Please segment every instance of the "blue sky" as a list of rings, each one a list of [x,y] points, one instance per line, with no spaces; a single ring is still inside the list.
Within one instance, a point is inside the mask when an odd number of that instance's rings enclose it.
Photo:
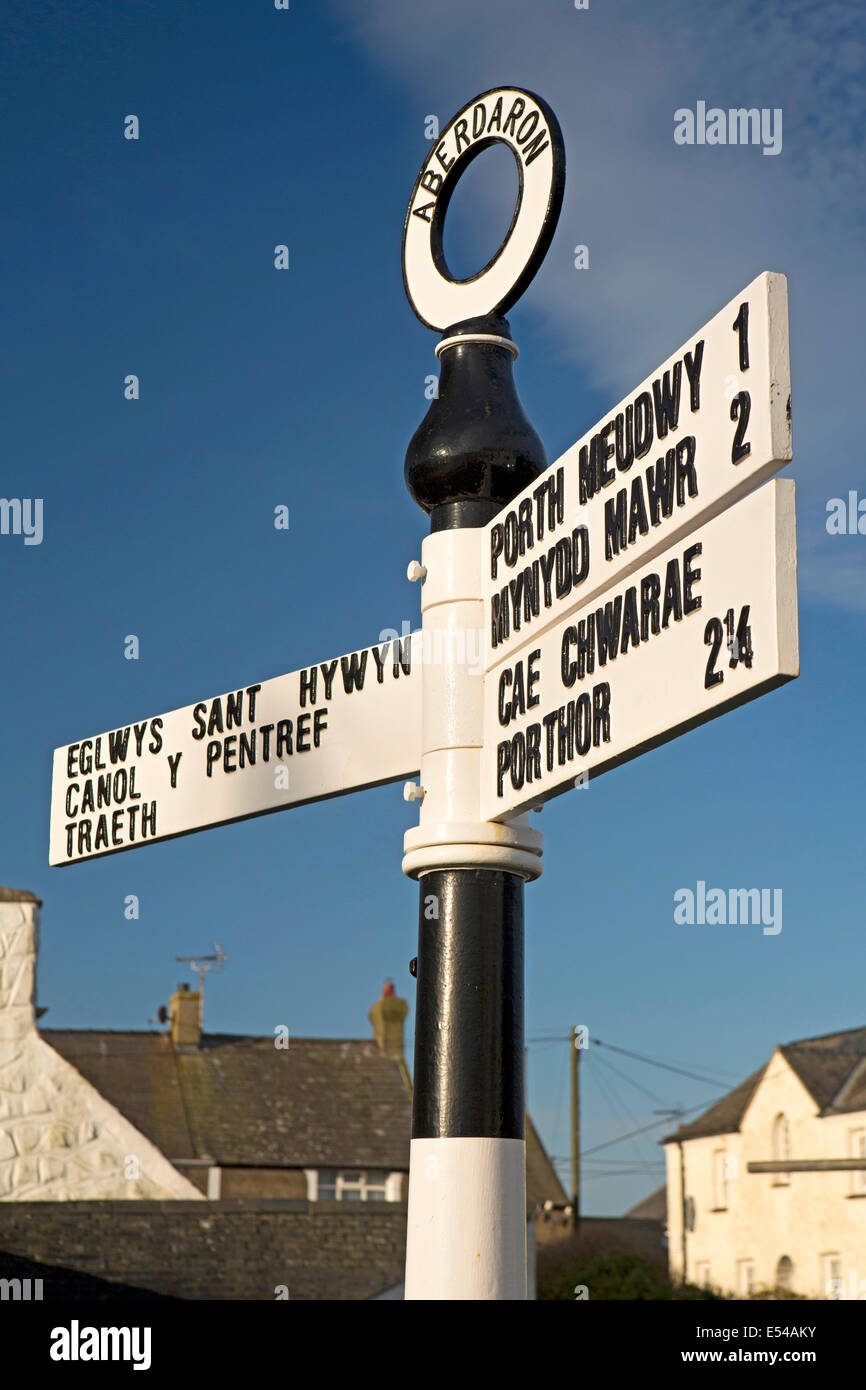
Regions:
[[[402,483],[404,448],[424,413],[435,338],[409,311],[400,276],[401,219],[425,153],[425,116],[446,119],[475,93],[501,83],[528,86],[549,100],[564,130],[568,167],[564,213],[542,273],[512,314],[520,394],[553,459],[764,268],[788,273],[800,559],[801,679],[545,808],[545,876],[527,890],[527,1036],[548,1038],[580,1022],[602,1039],[732,1084],[762,1063],[777,1042],[863,1024],[863,688],[866,675],[866,536],[828,536],[826,502],[866,486],[862,441],[865,20],[855,5],[751,4],[527,4],[442,0],[429,13],[391,0],[193,5],[70,1],[8,15],[0,70],[5,143],[4,496],[44,498],[43,544],[0,536],[3,737],[2,880],[43,897],[40,997],[52,1026],[143,1028],[183,975],[173,958],[222,945],[230,959],[207,991],[207,1027],[215,1031],[361,1037],[385,975],[412,1001],[418,889],[399,872],[403,832],[416,818],[397,785],[61,870],[46,864],[52,747],[354,649],[417,617],[418,590],[404,579],[427,525]],[[655,1119],[654,1110],[711,1103],[713,1088],[597,1050],[584,1065],[583,1143],[590,1149]],[[674,110],[697,104],[783,108],[783,152],[674,145]],[[511,214],[495,157],[482,156],[453,207],[445,247],[467,271],[484,262]],[[782,889],[783,931],[674,924],[673,893],[697,882]],[[656,1132],[587,1161],[585,1210],[617,1214],[661,1180]],[[530,1106],[552,1153],[568,1154],[566,1046],[530,1047]],[[274,270],[273,246],[290,246],[291,270]],[[141,377],[141,400],[123,400],[126,374]],[[289,532],[272,528],[276,505],[290,507]],[[589,246],[590,269],[574,270],[574,245]],[[140,140],[122,138],[127,114],[140,117]],[[124,660],[124,637],[139,636],[140,660]],[[127,894],[139,895],[140,920],[124,919]]]

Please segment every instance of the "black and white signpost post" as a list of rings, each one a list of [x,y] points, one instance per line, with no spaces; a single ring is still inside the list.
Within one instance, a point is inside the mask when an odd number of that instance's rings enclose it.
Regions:
[[[431,534],[423,543],[422,636],[440,639],[436,661],[425,667],[419,826],[405,835],[404,872],[420,881],[416,1032],[406,1280],[406,1298],[526,1299],[526,1229],[523,1056],[523,884],[541,873],[542,840],[525,813],[496,825],[484,819],[480,803],[483,739],[483,663],[468,656],[486,650],[481,541],[483,529],[522,489],[533,486],[547,463],[544,447],[521,407],[513,381],[514,344],[504,315],[536,273],[553,235],[564,189],[564,152],[558,123],[547,105],[528,92],[505,88],[485,93],[460,111],[443,131],[418,176],[406,216],[403,247],[404,281],[409,300],[421,321],[444,334],[436,349],[441,365],[439,393],[408,448],[405,476],[412,496],[430,516]],[[497,140],[506,143],[517,161],[520,193],[510,232],[492,261],[473,279],[459,283],[449,272],[442,249],[444,217],[456,182],[474,157]]]
[[[454,117],[432,147],[415,183],[403,229],[403,272],[408,299],[422,323],[439,333],[440,390],[407,449],[405,472],[410,494],[430,517],[430,531],[407,577],[421,581],[422,630],[62,746],[54,753],[49,862],[65,865],[408,777],[403,795],[420,806],[418,824],[404,834],[403,872],[419,882],[416,1034],[406,1273],[406,1299],[521,1300],[527,1291],[523,1057],[523,885],[541,875],[542,838],[529,819],[546,801],[797,676],[798,657],[794,483],[773,477],[792,457],[786,280],[764,272],[552,465],[520,403],[512,376],[517,350],[505,315],[530,283],[551,242],[562,202],[565,164],[561,132],[550,107],[529,91],[507,87],[480,94]],[[477,276],[458,281],[443,253],[443,223],[456,183],[474,158],[496,141],[510,148],[520,177],[516,209],[503,245]]]

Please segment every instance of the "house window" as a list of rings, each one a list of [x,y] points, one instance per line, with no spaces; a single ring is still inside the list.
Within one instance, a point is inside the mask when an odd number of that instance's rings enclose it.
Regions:
[[[842,1259],[838,1253],[829,1253],[822,1256],[824,1283],[824,1291],[827,1298],[832,1299],[839,1299],[844,1297],[844,1281],[842,1275]]]
[[[755,1271],[753,1259],[737,1261],[737,1290],[741,1295],[748,1296],[754,1291],[755,1283]]]
[[[851,1132],[850,1139],[850,1156],[853,1158],[866,1160],[866,1129],[859,1129]],[[862,1196],[866,1194],[866,1169],[852,1171],[851,1175],[852,1181],[852,1195]]]
[[[344,1170],[321,1169],[307,1171],[308,1199],[312,1201],[399,1201],[401,1193],[401,1174],[382,1170]]]
[[[777,1261],[776,1272],[776,1287],[777,1291],[782,1292],[791,1290],[793,1282],[793,1263],[788,1256],[784,1255]]]
[[[725,1150],[716,1150],[713,1155],[714,1171],[714,1210],[725,1210],[728,1205],[728,1175],[727,1156]]]
[[[778,1113],[773,1121],[772,1134],[772,1158],[776,1161],[784,1161],[791,1158],[789,1121],[784,1113]],[[791,1181],[789,1172],[780,1171],[773,1174],[773,1185],[787,1185]]]

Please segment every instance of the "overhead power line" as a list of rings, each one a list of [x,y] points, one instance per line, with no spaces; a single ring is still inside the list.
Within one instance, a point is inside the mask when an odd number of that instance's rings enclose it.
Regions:
[[[590,1044],[658,1068],[687,1078],[723,1091],[729,1091],[731,1083],[703,1076],[685,1068],[604,1041],[594,1036]],[[584,1151],[582,1155],[584,1159],[618,1144],[635,1138],[672,1123],[672,1115],[667,1115],[647,1125],[632,1129],[611,1140]],[[558,1043],[573,1041],[570,1034],[544,1034],[532,1037],[527,1041],[545,1048]],[[649,1097],[657,1101],[659,1097],[627,1076],[608,1062],[603,1062],[600,1056],[595,1059],[604,1068],[635,1087]],[[595,1072],[592,1079],[607,1093],[607,1099],[613,1109],[628,1108],[621,1100],[617,1103],[613,1094],[603,1083],[603,1077]],[[706,1107],[702,1103],[687,1110],[677,1112],[682,1117],[702,1110]],[[639,1171],[640,1159],[630,1160],[635,1166],[630,1170],[634,1173]],[[622,1162],[619,1172],[628,1171],[625,1167],[626,1160]],[[597,1170],[593,1176],[602,1176]],[[567,1161],[556,1159],[556,1163]]]
[[[663,1126],[670,1126],[670,1120],[663,1118],[639,1129],[620,1136],[583,1152],[584,1158],[635,1136]],[[704,1109],[705,1105],[701,1104],[683,1112],[684,1116]]]
[[[668,1062],[657,1059],[605,1042],[594,1036],[591,1040],[591,1045],[600,1046],[645,1063],[724,1090],[730,1089],[732,1083],[702,1076]],[[527,1039],[527,1045],[548,1044],[559,1042],[570,1042],[569,1034],[561,1035],[541,1035]]]
[[[601,1058],[597,1058],[596,1061],[609,1070],[653,1100],[662,1105],[662,1098],[647,1088],[638,1083],[610,1063],[605,1061]]]
[[[610,1050],[657,1067],[715,1087],[724,1090],[730,1089],[730,1084],[698,1075],[692,1072],[605,1042],[596,1037],[592,1040],[594,1045],[605,1047]]]

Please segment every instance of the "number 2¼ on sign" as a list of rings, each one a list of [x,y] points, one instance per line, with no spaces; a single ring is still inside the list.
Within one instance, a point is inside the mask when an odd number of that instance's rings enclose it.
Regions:
[[[735,623],[735,610],[729,607],[724,619],[712,618],[708,620],[704,633],[704,644],[711,648],[707,661],[704,684],[706,689],[710,689],[724,681],[724,671],[714,669],[724,642],[729,653],[728,668],[734,670],[741,661],[748,669],[752,667],[753,649],[749,621],[750,605],[744,605]]]

